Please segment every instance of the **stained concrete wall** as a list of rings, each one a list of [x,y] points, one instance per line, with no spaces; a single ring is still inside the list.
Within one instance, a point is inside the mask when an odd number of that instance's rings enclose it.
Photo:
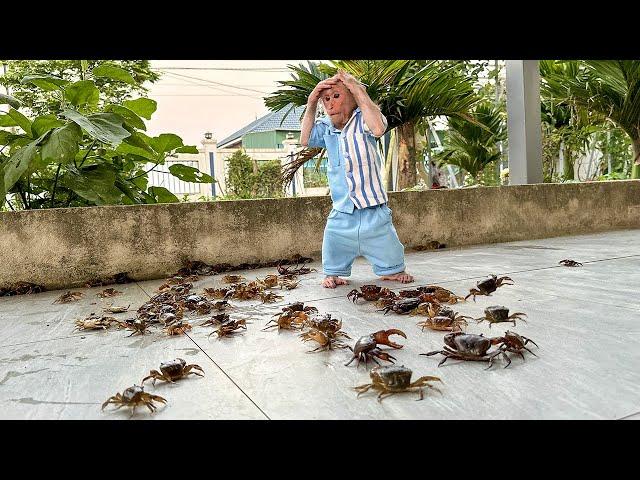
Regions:
[[[44,285],[49,289],[83,285],[90,279],[103,278],[125,271],[136,280],[159,278],[173,274],[188,260],[200,260],[210,264],[223,263],[233,264],[266,262],[299,254],[319,259],[325,222],[332,205],[329,197],[303,197],[297,198],[128,206],[113,206],[0,213],[0,288],[20,280]],[[390,193],[389,203],[400,239],[409,248],[435,240],[450,247],[578,234],[619,229],[640,228],[640,180],[565,184],[546,184]]]

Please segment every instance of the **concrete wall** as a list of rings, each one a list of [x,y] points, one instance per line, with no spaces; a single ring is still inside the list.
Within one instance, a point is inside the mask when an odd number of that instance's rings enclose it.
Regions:
[[[0,288],[20,280],[34,282],[50,289],[81,285],[95,277],[103,278],[126,271],[135,280],[159,278],[175,273],[187,259],[232,264],[266,262],[298,254],[319,259],[325,222],[332,205],[329,197],[302,197],[296,198],[130,206],[117,206],[13,212],[0,212]],[[546,184],[390,193],[390,205],[398,235],[407,248],[436,240],[450,247],[578,234],[619,229],[640,228],[640,180],[563,184]]]

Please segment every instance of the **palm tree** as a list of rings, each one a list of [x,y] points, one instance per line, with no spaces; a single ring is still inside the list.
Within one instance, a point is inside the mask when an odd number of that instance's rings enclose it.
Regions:
[[[416,183],[416,159],[415,130],[416,122],[421,118],[441,115],[449,117],[465,118],[474,121],[468,112],[478,100],[471,83],[460,71],[456,65],[441,61],[395,60],[353,60],[351,61],[332,61],[333,65],[308,63],[308,68],[302,65],[289,67],[293,72],[293,80],[279,82],[283,88],[265,99],[266,106],[274,111],[306,105],[309,94],[318,82],[336,73],[337,69],[341,68],[353,75],[366,85],[370,98],[379,105],[388,122],[388,131],[398,126],[399,148],[399,168],[398,189],[413,187]],[[286,169],[289,174],[318,153],[319,149],[307,149],[300,152],[299,158]]]
[[[634,156],[631,178],[640,178],[640,61],[622,60],[590,60],[586,61],[541,61],[542,89],[554,97],[575,106],[599,119],[606,118],[612,121],[629,135],[633,146]]]
[[[476,124],[464,119],[454,118],[449,118],[449,127],[444,142],[444,150],[433,158],[440,164],[448,164],[455,165],[465,170],[478,181],[480,175],[485,167],[492,162],[496,161],[502,156],[497,143],[506,139],[506,132],[505,123],[499,108],[490,103],[481,103],[476,106],[473,114],[477,122]]]

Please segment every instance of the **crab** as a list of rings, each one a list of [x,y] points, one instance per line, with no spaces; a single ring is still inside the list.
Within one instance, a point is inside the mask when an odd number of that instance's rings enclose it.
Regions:
[[[384,311],[385,316],[389,311],[400,314],[408,314],[415,310],[422,303],[419,298],[401,298],[396,300],[392,303],[376,311]]]
[[[103,308],[103,311],[107,313],[114,313],[112,314],[118,313],[122,313],[127,312],[130,306],[130,304],[127,306],[116,306],[110,305],[109,307]]]
[[[180,335],[192,329],[192,325],[187,322],[178,321],[170,324],[164,329],[165,333],[170,336],[175,335]]]
[[[526,347],[529,342],[534,344],[539,348],[537,344],[532,340],[524,336],[522,336],[514,332],[506,331],[504,337],[499,337],[492,340],[499,340],[503,346],[501,348],[506,351],[518,354],[524,359],[524,355],[522,354],[521,350],[526,350],[533,355],[538,356]]]
[[[205,288],[203,293],[207,296],[213,297],[215,299],[227,299],[233,295],[234,289],[225,287],[221,288]]]
[[[29,294],[40,293],[46,291],[44,286],[28,282],[17,282],[5,288],[0,288],[0,296],[11,296],[16,295]]]
[[[492,274],[489,278],[477,283],[476,286],[478,288],[471,288],[469,294],[464,298],[465,300],[471,296],[473,296],[474,303],[476,295],[483,295],[490,296],[491,293],[497,290],[497,288],[503,285],[513,285],[513,283],[505,283],[508,281],[514,282],[511,278],[506,276],[498,277]]]
[[[493,360],[497,355],[502,355],[507,359],[507,364],[504,368],[508,367],[511,361],[502,348],[498,348],[490,353],[489,351],[492,346],[504,343],[501,338],[487,338],[482,335],[473,334],[469,334],[461,332],[452,332],[444,336],[444,341],[445,345],[443,349],[421,354],[419,355],[430,356],[440,353],[446,357],[438,364],[438,367],[445,363],[449,358],[467,361],[486,361],[490,363],[487,369],[491,368]]]
[[[101,298],[105,298],[112,297],[124,293],[113,288],[107,288],[100,292],[96,294],[96,295]]]
[[[281,265],[282,262],[278,263],[277,270],[280,275],[301,275],[310,273],[317,270],[314,268],[310,269],[309,267],[299,266],[302,260],[302,266],[306,261],[310,261],[313,259],[306,258],[302,258],[296,263],[295,267],[291,268],[286,266]]]
[[[284,297],[280,295],[278,295],[272,292],[264,293],[266,292],[260,292],[259,296],[263,303],[274,303],[284,299]]]
[[[155,370],[151,370],[149,375],[142,380],[141,385],[143,385],[145,381],[152,378],[154,386],[157,379],[158,380],[163,380],[174,384],[176,379],[177,380],[192,374],[203,376],[204,371],[200,366],[193,364],[187,365],[185,360],[178,358],[168,362],[162,362],[160,365],[160,371]],[[202,374],[197,372],[196,370],[202,372]]]
[[[301,328],[304,323],[309,319],[308,314],[304,311],[286,311],[282,313],[276,314],[277,318],[271,319],[263,329],[265,331],[272,328],[278,328],[278,331],[285,329],[286,330],[297,330]],[[273,326],[269,324],[273,322]]]
[[[238,320],[228,320],[222,323],[218,329],[209,334],[209,336],[214,333],[218,335],[218,338],[231,335],[237,333],[241,329],[246,330],[246,320],[242,319]]]
[[[84,319],[76,320],[76,330],[93,330],[106,329],[110,327],[112,322],[118,321],[113,317],[101,316],[92,313]]]
[[[102,411],[109,404],[116,404],[118,409],[124,406],[129,406],[133,408],[131,416],[135,413],[135,408],[140,405],[144,405],[149,409],[151,413],[154,413],[157,408],[154,402],[167,403],[166,399],[160,396],[146,393],[143,386],[134,385],[124,390],[122,394],[119,393],[107,399],[102,405]]]
[[[477,323],[480,323],[486,320],[489,324],[489,328],[493,323],[512,322],[514,327],[516,326],[516,320],[526,321],[521,317],[527,315],[521,312],[517,312],[509,316],[509,310],[506,306],[493,305],[484,309],[485,316],[476,319]]]
[[[363,360],[366,368],[367,360],[373,360],[376,364],[380,365],[376,357],[389,362],[394,363],[395,358],[389,354],[376,347],[380,344],[389,346],[395,349],[399,349],[404,346],[389,340],[389,336],[395,334],[402,336],[406,339],[406,334],[400,330],[396,329],[390,329],[388,330],[381,330],[371,334],[359,338],[352,350],[353,356],[345,366],[347,366],[357,359],[356,369],[358,367],[361,360]]]
[[[246,278],[241,275],[226,275],[222,277],[222,282],[229,284],[236,284],[244,281]]]
[[[316,307],[310,306],[305,307],[303,302],[295,302],[290,305],[282,308],[282,312],[297,312],[302,311],[308,314],[311,313],[317,313],[318,311]]]
[[[215,314],[209,319],[202,323],[201,326],[208,326],[217,324],[221,324],[229,320],[230,320],[230,318],[229,314],[225,313],[221,313],[219,314]]]
[[[76,301],[77,301],[85,295],[81,292],[77,292],[67,291],[67,292],[58,297],[53,303],[60,303],[60,304],[64,303],[68,303]]]
[[[331,318],[331,314],[327,314],[308,319],[304,323],[304,327],[311,329],[299,335],[305,342],[313,340],[320,344],[318,347],[309,352],[323,351],[327,349],[340,348],[350,348],[342,342],[342,338],[350,338],[346,333],[341,331],[342,321]]]
[[[227,300],[223,300],[221,301],[217,301],[212,304],[211,305],[211,309],[218,311],[223,311],[228,309],[232,309],[234,308],[232,304],[230,304]]]
[[[163,288],[159,291],[163,293],[168,291],[169,292],[184,295],[188,294],[193,287],[193,283],[182,283],[170,286],[165,284],[167,288]]]
[[[148,327],[148,323],[144,319],[136,318],[132,318],[130,319],[126,319],[122,321],[117,321],[121,328],[126,328],[132,330],[132,333],[127,336],[132,336],[137,333],[144,335],[147,327]]]
[[[269,274],[263,279],[258,278],[256,279],[257,283],[264,287],[265,288],[273,288],[279,285],[279,276],[274,274]]]
[[[285,288],[288,290],[296,289],[300,282],[298,281],[284,279],[280,281],[279,286],[280,284],[280,289]]]
[[[427,301],[431,302],[436,301],[440,303],[456,304],[459,301],[463,301],[464,297],[457,296],[451,291],[437,285],[428,285],[424,287],[417,287],[420,292],[419,298],[423,301]]]
[[[570,267],[574,267],[583,266],[583,264],[579,262],[569,259],[564,259],[559,262],[559,264],[565,266]]]
[[[472,317],[461,315],[450,308],[446,306],[442,306],[438,304],[430,304],[427,313],[428,318],[416,324],[422,328],[423,332],[425,327],[438,331],[461,331],[463,326],[469,325],[465,319],[471,319]]]
[[[384,297],[395,297],[395,295],[392,291],[387,288],[374,285],[364,285],[360,287],[360,292],[356,289],[351,290],[347,295],[347,298],[353,301],[353,303],[356,303],[357,299],[362,298],[366,301],[377,301]]]
[[[372,383],[353,387],[358,393],[358,397],[372,388],[380,392],[377,398],[379,402],[384,398],[402,392],[416,390],[419,392],[419,401],[424,398],[424,387],[431,388],[441,393],[439,389],[428,383],[436,381],[442,382],[439,377],[431,376],[423,376],[419,378],[414,382],[411,382],[412,370],[404,366],[390,365],[374,367],[370,372],[370,376]]]

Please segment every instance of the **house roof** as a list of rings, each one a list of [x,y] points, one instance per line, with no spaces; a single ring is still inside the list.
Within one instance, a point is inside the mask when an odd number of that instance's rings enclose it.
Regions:
[[[222,148],[226,145],[237,141],[246,134],[258,132],[281,130],[297,131],[301,130],[300,118],[304,110],[303,105],[289,110],[289,106],[276,112],[272,112],[258,119],[230,135],[218,143],[218,147]]]

